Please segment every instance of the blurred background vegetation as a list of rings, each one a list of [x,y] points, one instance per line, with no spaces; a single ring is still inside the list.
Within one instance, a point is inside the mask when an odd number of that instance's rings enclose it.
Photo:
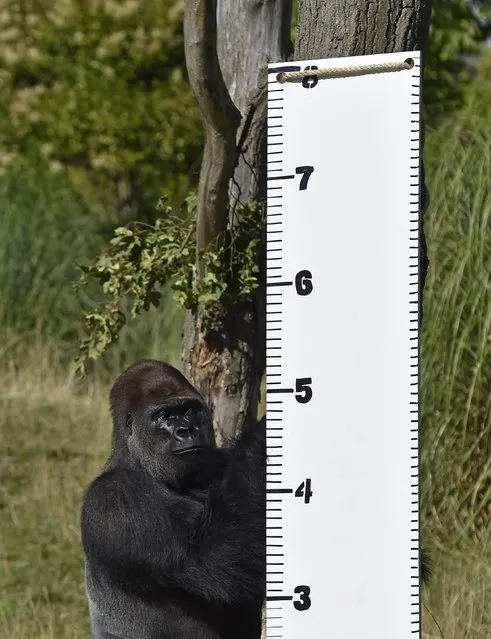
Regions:
[[[186,79],[183,55],[181,0],[31,0],[0,0],[0,421],[0,639],[75,639],[89,637],[83,582],[83,560],[79,539],[79,511],[83,490],[105,459],[109,442],[108,387],[114,375],[136,358],[155,355],[178,365],[182,317],[166,294],[163,306],[128,324],[119,340],[82,384],[73,378],[71,364],[83,332],[83,308],[100,301],[100,291],[91,288],[76,296],[77,264],[89,262],[108,241],[113,228],[132,219],[153,221],[158,200],[163,194],[178,205],[196,184],[202,140],[199,118]],[[426,632],[447,639],[483,639],[491,637],[491,311],[491,52],[485,43],[491,28],[491,9],[488,1],[435,0],[425,89],[426,137],[425,159],[432,202],[425,221],[430,263],[425,293],[423,344],[423,448],[422,463],[424,537],[434,557],[434,579],[424,595]]]

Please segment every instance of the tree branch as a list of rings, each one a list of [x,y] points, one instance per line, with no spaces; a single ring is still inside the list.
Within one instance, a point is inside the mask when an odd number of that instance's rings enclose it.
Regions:
[[[223,79],[217,55],[217,47],[216,0],[186,0],[185,6],[184,27],[185,55],[190,82],[200,110],[205,134],[205,143],[199,183],[197,217],[197,251],[205,248],[220,233],[225,230],[227,221],[229,182],[233,174],[237,154],[236,141],[237,130],[241,119],[240,113],[232,101]]]

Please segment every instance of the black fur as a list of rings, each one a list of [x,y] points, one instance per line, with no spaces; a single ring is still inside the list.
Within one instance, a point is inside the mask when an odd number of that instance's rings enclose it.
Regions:
[[[420,570],[421,576],[421,582],[426,583],[431,579],[431,560],[429,556],[425,550],[421,550],[421,566]]]
[[[126,370],[117,380],[111,392],[111,403],[114,425],[112,454],[101,473],[88,488],[82,511],[82,539],[86,557],[86,583],[93,639],[259,639],[261,629],[261,608],[265,590],[265,420],[231,447],[215,448],[211,418],[202,397],[177,370],[161,362],[145,359]]]

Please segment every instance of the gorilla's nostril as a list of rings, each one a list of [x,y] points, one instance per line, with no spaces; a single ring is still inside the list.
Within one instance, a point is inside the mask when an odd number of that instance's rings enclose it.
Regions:
[[[175,431],[175,437],[178,439],[184,439],[190,437],[194,433],[195,429],[195,427],[191,424],[183,426],[179,426]]]

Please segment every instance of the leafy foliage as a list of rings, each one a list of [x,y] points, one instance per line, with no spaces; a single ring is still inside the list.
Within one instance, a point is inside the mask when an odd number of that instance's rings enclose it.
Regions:
[[[64,172],[54,173],[41,163],[31,166],[26,162],[11,168],[0,177],[0,287],[0,366],[14,345],[25,345],[26,353],[45,344],[56,351],[56,360],[72,363],[86,330],[83,314],[89,305],[100,303],[104,297],[98,282],[94,280],[85,287],[80,296],[74,295],[73,284],[81,277],[76,265],[89,262],[107,245],[108,239],[101,232],[101,220],[97,212],[90,208]],[[180,351],[180,336],[183,312],[176,305],[169,290],[163,289],[161,305],[165,310],[153,308],[135,320],[123,331],[116,348],[112,348],[97,364],[91,366],[91,374],[108,371],[112,374],[119,372],[131,361],[146,356],[178,363]],[[17,353],[14,358],[24,356]]]
[[[26,4],[11,0],[0,0],[0,87],[2,94],[0,109],[0,146],[9,151],[0,157],[0,170],[28,155],[44,158],[54,170],[66,166],[82,168],[99,187],[107,188],[109,182],[122,191],[124,186],[129,195],[119,194],[120,199],[139,197],[156,200],[156,193],[164,180],[168,188],[172,182],[185,182],[191,165],[200,154],[202,136],[199,118],[185,75],[182,28],[182,3],[175,0],[147,1],[141,0],[34,0]]]
[[[212,245],[196,255],[196,198],[188,197],[186,215],[178,216],[162,201],[160,205],[163,214],[153,226],[136,222],[117,228],[108,248],[102,252],[92,265],[82,267],[81,285],[86,285],[92,277],[99,282],[108,298],[104,304],[87,312],[85,317],[89,334],[82,342],[80,356],[77,361],[78,370],[83,370],[87,358],[96,359],[116,340],[128,316],[135,317],[152,306],[159,307],[162,286],[169,283],[177,303],[183,308],[196,311],[199,307],[210,326],[218,326],[225,309],[251,301],[260,282],[259,250],[264,241],[265,217],[262,204],[252,204],[239,208],[240,224],[232,224],[224,237],[218,237]],[[199,277],[197,271],[198,261],[200,266]],[[125,303],[130,308],[126,312]]]
[[[472,69],[467,62],[466,55],[477,55],[488,33],[491,17],[491,9],[487,0],[472,2],[468,0],[434,0],[432,6],[432,16],[425,74],[424,99],[428,115],[434,121],[462,104],[465,88],[473,76]]]

